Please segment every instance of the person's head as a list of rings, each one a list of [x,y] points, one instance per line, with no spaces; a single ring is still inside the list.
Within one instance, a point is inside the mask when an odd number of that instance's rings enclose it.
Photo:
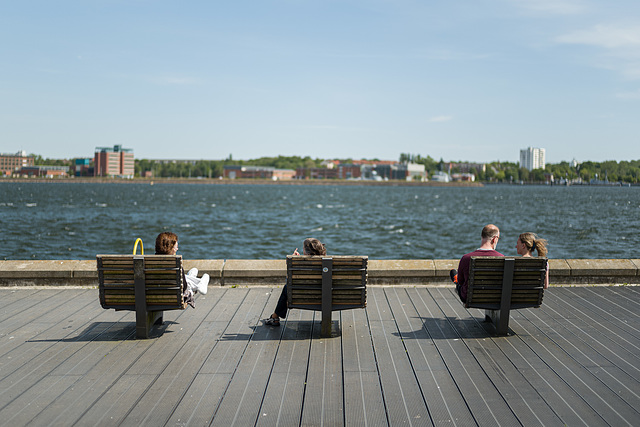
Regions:
[[[546,249],[547,242],[545,239],[541,239],[535,234],[530,232],[526,232],[519,235],[516,246],[517,252],[520,255],[527,256],[531,256],[534,250],[536,250],[538,255],[539,256],[543,257],[547,255],[547,247]]]
[[[303,243],[303,254],[308,255],[322,255],[320,256],[326,255],[326,246],[317,239],[313,238],[306,238]]]
[[[482,240],[482,246],[490,245],[492,249],[496,248],[498,241],[500,237],[500,232],[498,227],[492,224],[487,224],[482,230],[481,236]]]
[[[178,249],[178,237],[175,233],[169,232],[162,232],[157,236],[155,246],[156,255],[175,255]]]

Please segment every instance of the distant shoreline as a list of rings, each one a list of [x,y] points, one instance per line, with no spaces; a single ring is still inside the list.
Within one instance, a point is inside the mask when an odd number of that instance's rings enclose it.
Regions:
[[[485,183],[473,182],[436,182],[432,181],[424,182],[403,181],[399,180],[385,181],[351,180],[340,180],[334,179],[328,180],[281,180],[275,181],[267,179],[241,179],[191,178],[134,178],[130,179],[112,178],[92,178],[85,177],[81,178],[4,178],[0,179],[0,183],[4,182],[19,183],[73,183],[102,184],[106,183],[111,184],[147,184],[151,185],[172,184],[197,184],[220,185],[245,185],[249,184],[266,185],[343,185],[366,186],[401,186],[424,187],[483,187]]]

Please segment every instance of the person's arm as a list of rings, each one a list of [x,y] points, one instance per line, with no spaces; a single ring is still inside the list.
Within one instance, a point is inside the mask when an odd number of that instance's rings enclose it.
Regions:
[[[298,256],[300,255],[298,251],[298,248],[296,248],[293,253],[294,256]]]
[[[546,275],[545,278],[544,285],[544,289],[547,289],[549,284],[549,264],[547,263]]]

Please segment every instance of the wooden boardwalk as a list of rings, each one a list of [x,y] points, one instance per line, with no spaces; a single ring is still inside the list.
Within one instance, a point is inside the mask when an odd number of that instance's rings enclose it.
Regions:
[[[260,321],[272,312],[281,288],[211,288],[208,294],[197,299],[197,308],[165,313],[165,324],[155,329],[152,340],[135,340],[134,313],[101,309],[97,289],[0,289],[0,426],[186,425],[247,426],[375,426],[566,425],[611,426],[640,425],[640,287],[604,287],[553,288],[546,292],[542,308],[512,312],[512,336],[495,338],[486,329],[480,310],[465,310],[450,288],[371,287],[368,291],[368,308],[334,313],[334,338],[320,340],[319,321],[312,312],[294,310],[280,328],[263,326]]]

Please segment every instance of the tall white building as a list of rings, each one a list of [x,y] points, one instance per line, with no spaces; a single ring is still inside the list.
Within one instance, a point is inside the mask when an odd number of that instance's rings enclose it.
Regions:
[[[520,167],[523,167],[531,171],[535,169],[545,169],[545,148],[538,148],[528,147],[528,148],[520,150]]]

